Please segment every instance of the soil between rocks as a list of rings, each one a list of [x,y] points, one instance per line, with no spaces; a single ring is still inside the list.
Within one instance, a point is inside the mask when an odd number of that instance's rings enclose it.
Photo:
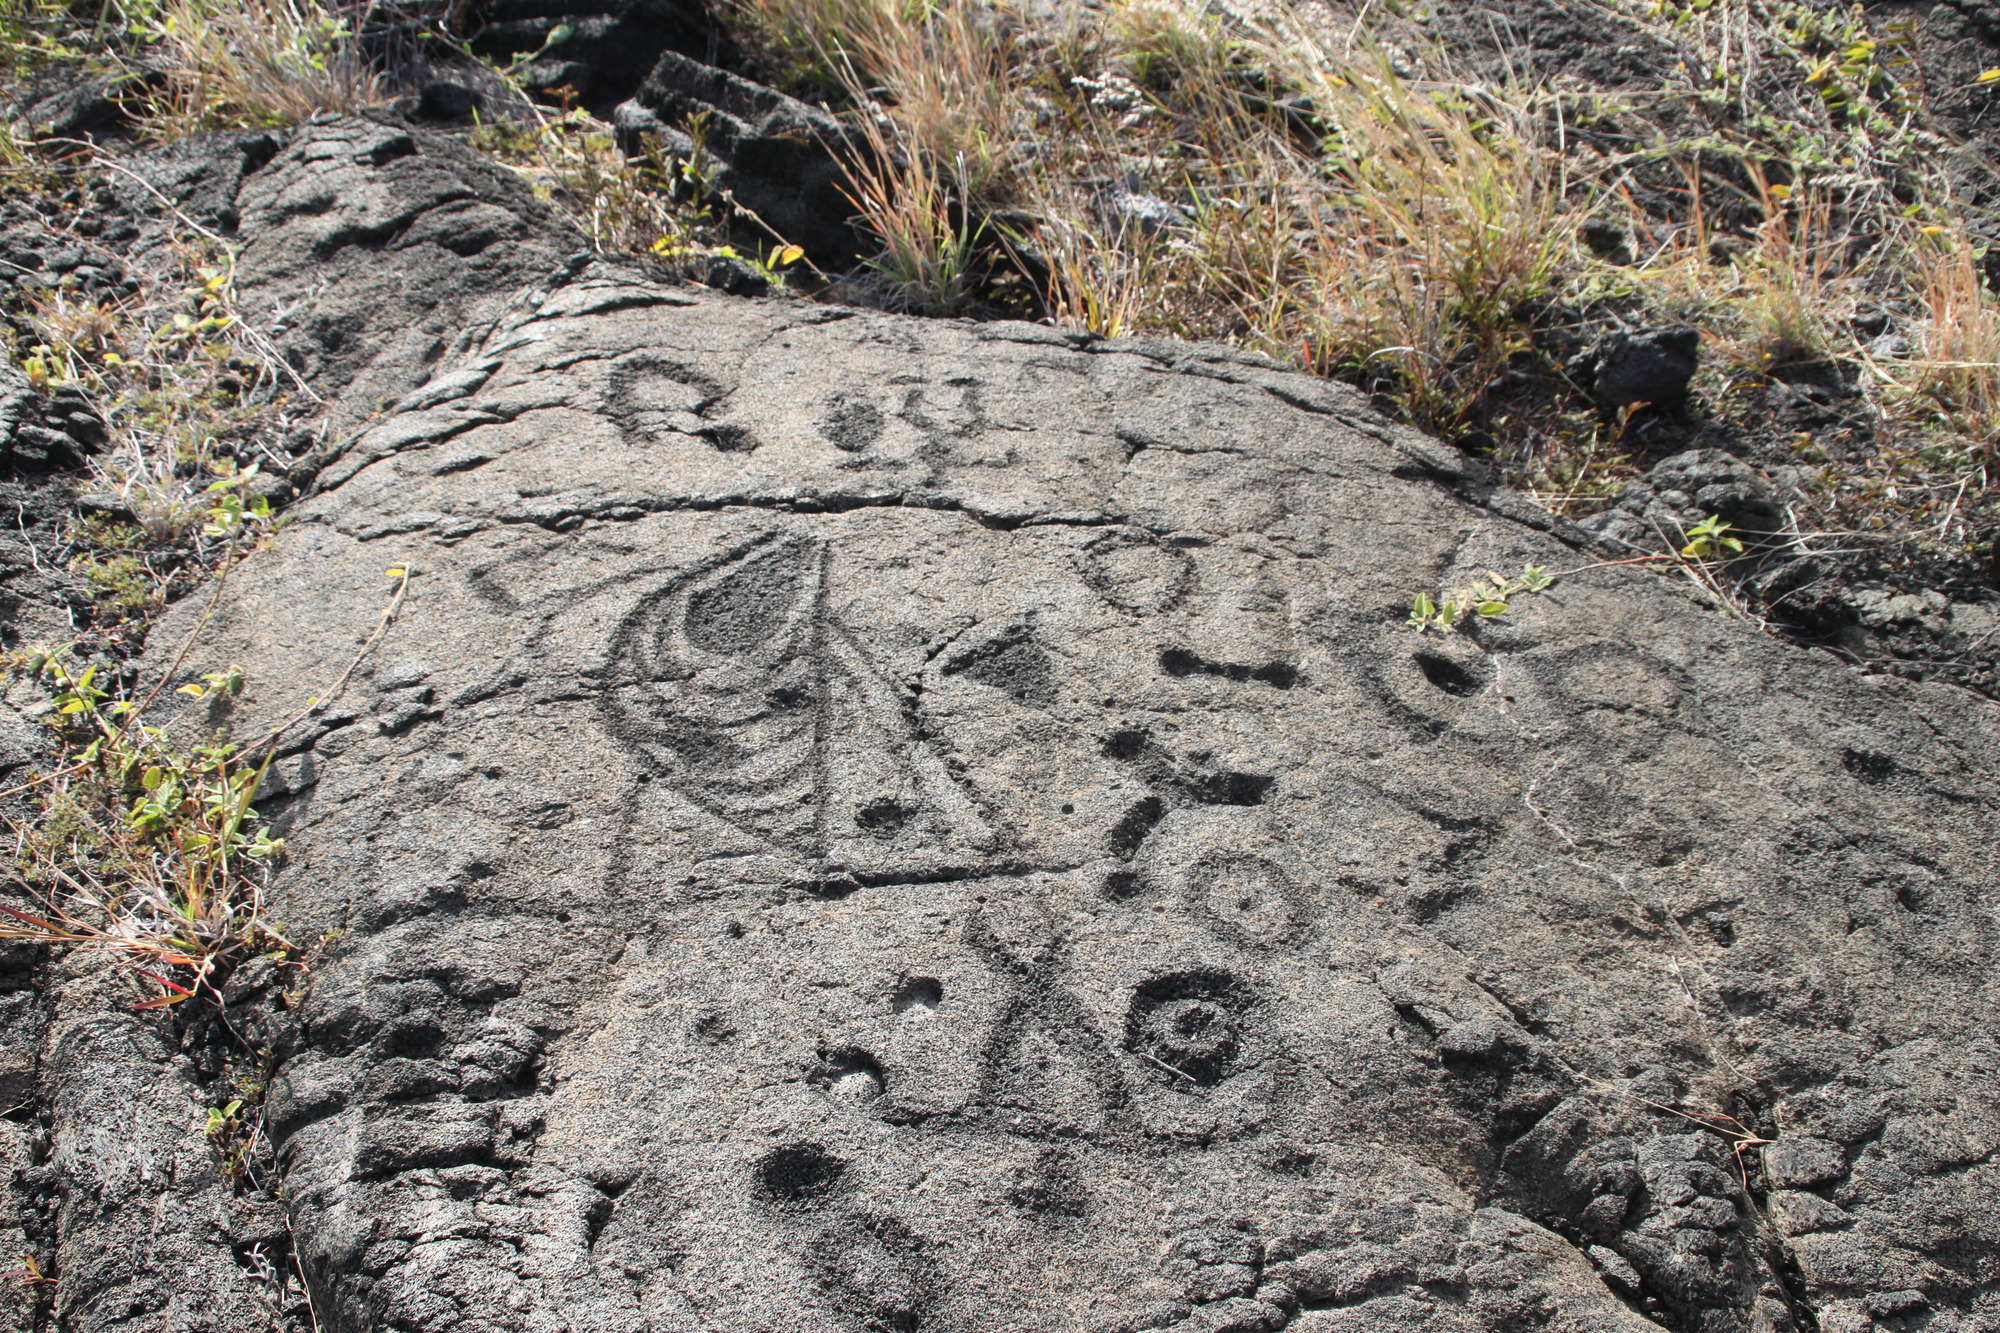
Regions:
[[[1956,550],[1909,540],[1892,532],[1852,531],[1861,511],[1829,502],[1823,473],[1864,472],[1890,447],[1890,433],[1861,399],[1858,365],[1808,355],[1661,406],[1638,417],[1619,442],[1639,476],[1583,524],[1627,551],[1670,549],[1690,524],[1717,513],[1676,481],[1691,468],[1706,468],[1762,508],[1762,522],[1738,523],[1739,532],[1764,537],[1733,572],[1748,606],[1779,632],[1869,670],[1948,682],[1992,695],[2000,686],[2000,504],[1991,486],[1958,497],[1969,541]],[[1587,107],[1593,94],[1625,100],[1632,110],[1564,129],[1575,141],[1614,156],[1673,142],[1699,143],[1712,128],[1688,110],[1689,79],[1707,63],[1662,26],[1643,24],[1577,0],[1436,7],[1421,25],[1388,23],[1413,44],[1436,41],[1468,76],[1500,86],[1521,82],[1563,90]],[[1998,237],[1993,95],[1980,76],[2000,63],[2000,35],[1991,6],[1887,3],[1854,8],[1867,32],[1908,52],[1920,104],[1915,125],[1936,137],[1926,167],[1931,189],[1947,183],[1978,237]],[[1629,311],[1550,311],[1535,341],[1558,366],[1629,335]],[[1681,153],[1634,161],[1617,184],[1658,219],[1684,220],[1689,207],[1682,167],[1696,155]],[[1761,221],[1761,211],[1721,190],[1712,217],[1726,244]],[[1886,309],[1863,312],[1868,336],[1898,340],[1898,316]],[[1800,542],[1773,539],[1795,519],[1809,529],[1815,519],[1841,531]],[[1494,411],[1534,408],[1546,390],[1528,383],[1525,392],[1501,395]],[[1792,167],[1774,152],[1762,165],[1787,180]],[[1707,169],[1741,176],[1727,161],[1702,159]]]

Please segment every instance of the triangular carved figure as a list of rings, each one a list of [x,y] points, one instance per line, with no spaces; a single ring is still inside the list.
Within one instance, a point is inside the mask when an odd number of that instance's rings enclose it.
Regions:
[[[853,632],[828,610],[829,544],[807,538],[765,536],[646,598],[619,627],[605,707],[612,730],[684,797],[771,847],[811,863],[817,873],[883,880],[957,873],[983,864],[997,842],[989,825],[920,731],[916,699],[875,664]]]

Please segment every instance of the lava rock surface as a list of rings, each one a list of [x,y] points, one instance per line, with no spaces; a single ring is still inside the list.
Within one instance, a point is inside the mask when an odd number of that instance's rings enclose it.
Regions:
[[[1596,564],[1583,533],[1483,484],[1452,451],[1374,416],[1357,394],[1224,348],[908,318],[663,285],[632,268],[565,260],[573,238],[455,146],[364,122],[330,122],[290,135],[251,173],[226,143],[182,175],[237,212],[246,300],[314,299],[289,336],[351,432],[284,529],[233,573],[183,669],[241,663],[249,685],[223,720],[248,737],[326,692],[380,616],[388,568],[414,571],[400,619],[351,685],[288,743],[262,802],[292,849],[272,910],[303,937],[334,932],[296,1022],[273,1027],[269,1112],[298,1259],[328,1330],[1035,1331],[1982,1330],[2000,1323],[2000,1117],[1994,1039],[1996,705],[1964,691],[1875,677],[1753,631],[1642,571],[1601,567],[1567,576],[1471,634],[1419,636],[1402,623],[1412,595],[1534,565]],[[205,1177],[196,1091],[148,1020],[79,982],[58,998],[41,1085],[51,1147],[27,1199],[60,1235],[56,1313],[74,1329],[258,1327],[226,1279],[272,1223]],[[157,633],[175,646],[203,612],[187,603]]]

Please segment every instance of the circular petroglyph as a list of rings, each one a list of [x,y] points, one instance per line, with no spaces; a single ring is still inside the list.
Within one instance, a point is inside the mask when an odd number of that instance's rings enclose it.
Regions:
[[[941,981],[927,976],[916,976],[905,979],[891,998],[891,1009],[895,1014],[922,1017],[935,1013],[942,1003],[944,992]]]
[[[1250,1014],[1258,1002],[1254,991],[1222,970],[1177,972],[1151,980],[1137,987],[1127,1018],[1125,1048],[1137,1057],[1152,1078],[1173,1084],[1214,1087],[1253,1064],[1255,1041]]]
[[[864,1106],[881,1098],[886,1088],[886,1077],[878,1061],[867,1052],[852,1048],[843,1048],[823,1056],[813,1081],[838,1103],[856,1107]]]
[[[1310,897],[1285,870],[1264,856],[1243,851],[1225,851],[1206,854],[1186,873],[1185,892],[1190,905],[1220,934],[1249,948],[1297,944],[1309,932],[1316,914]]]
[[[1154,615],[1173,608],[1195,584],[1195,569],[1187,554],[1170,548],[1151,534],[1137,528],[1115,527],[1092,541],[1083,551],[1082,575],[1086,583],[1109,603],[1134,615]]]

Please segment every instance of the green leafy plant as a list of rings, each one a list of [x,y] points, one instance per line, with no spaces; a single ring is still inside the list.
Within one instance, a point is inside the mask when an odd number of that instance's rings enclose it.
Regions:
[[[1690,526],[1686,531],[1687,542],[1679,548],[1679,554],[1687,559],[1699,561],[1712,561],[1724,558],[1729,554],[1740,554],[1744,549],[1742,541],[1730,535],[1732,525],[1720,520],[1718,516],[1711,515]]]
[[[211,1139],[220,1138],[233,1129],[236,1115],[244,1105],[242,1098],[236,1098],[221,1108],[212,1107],[208,1110],[205,1132]]]
[[[239,747],[219,728],[193,734],[185,715],[148,722],[148,713],[166,690],[166,678],[142,696],[115,697],[102,663],[75,665],[67,648],[18,653],[8,665],[50,690],[45,719],[62,748],[59,765],[0,796],[34,795],[41,809],[30,819],[0,811],[18,849],[8,879],[20,904],[0,902],[0,937],[107,954],[126,964],[157,992],[138,1007],[163,1008],[205,997],[220,1005],[222,983],[235,967],[260,954],[278,966],[301,968],[309,954],[267,918],[264,907],[264,884],[285,849],[252,805],[288,730],[328,705],[394,622],[409,582],[409,570],[397,568],[395,593],[376,627],[332,686],[249,748]],[[242,670],[233,665],[178,687],[189,708],[225,709],[245,688]],[[166,673],[171,678],[194,640],[191,633]]]
[[[85,53],[83,38],[89,37],[91,24],[64,0],[10,0],[0,7],[0,72],[21,72],[81,59]]]
[[[268,746],[260,762],[218,737],[187,746],[174,742],[167,728],[143,722],[141,702],[115,699],[100,681],[102,663],[76,668],[63,650],[27,654],[18,664],[24,674],[47,683],[52,693],[46,718],[65,746],[65,763],[39,784],[43,817],[28,823],[6,815],[19,849],[12,879],[39,910],[0,904],[0,937],[76,945],[121,955],[163,992],[140,1007],[176,1005],[206,991],[219,998],[218,977],[253,951],[295,957],[296,947],[263,917],[262,894],[267,870],[284,849],[251,807],[273,758]],[[241,673],[233,668],[189,689],[201,699],[232,697],[241,687]]]
[[[92,457],[85,491],[100,508],[122,513],[152,548],[173,548],[198,561],[270,527],[270,502],[254,492],[263,464],[246,456],[265,439],[290,435],[299,416],[317,411],[319,402],[261,334],[243,321],[235,308],[233,256],[213,239],[197,236],[167,248],[137,295],[120,301],[61,289],[39,295],[25,313],[38,338],[20,363],[32,386],[43,392],[65,390],[81,396],[104,426],[108,445]]]
[[[1555,581],[1546,566],[1524,565],[1519,576],[1512,578],[1491,570],[1486,570],[1487,580],[1447,593],[1418,592],[1414,599],[1406,624],[1420,633],[1431,631],[1446,633],[1480,619],[1496,619],[1509,611],[1512,599],[1525,592],[1535,593],[1546,590]]]
[[[239,1187],[257,1185],[255,1177],[260,1164],[269,1167],[269,1154],[264,1132],[264,1111],[268,1075],[275,1062],[273,1053],[267,1049],[259,1053],[264,1077],[238,1076],[230,1089],[236,1094],[220,1106],[209,1106],[203,1131],[217,1153],[217,1173]]]
[[[261,465],[253,463],[241,468],[229,459],[216,465],[218,479],[205,487],[205,494],[212,496],[201,531],[204,536],[214,538],[234,538],[267,525],[271,522],[271,507],[268,497],[252,494],[246,498],[245,489],[257,476]]]

